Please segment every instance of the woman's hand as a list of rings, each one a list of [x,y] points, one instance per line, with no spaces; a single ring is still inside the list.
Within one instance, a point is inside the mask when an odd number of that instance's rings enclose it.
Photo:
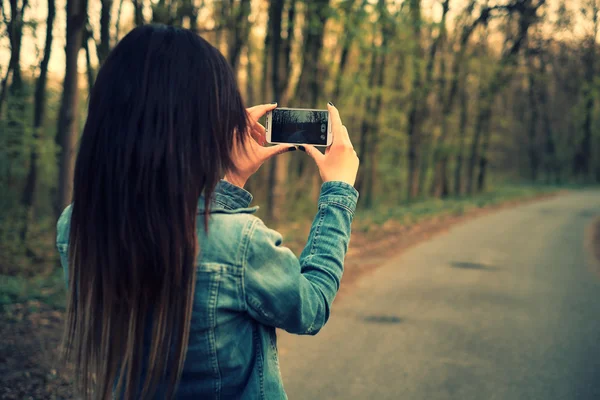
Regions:
[[[313,146],[309,145],[303,145],[305,150],[315,161],[319,169],[322,178],[324,182],[333,181],[341,181],[349,184],[353,186],[355,182],[359,165],[359,160],[351,142],[346,128],[342,123],[337,108],[330,102],[328,106],[331,122],[332,132],[333,138],[332,145],[326,149],[325,154],[323,154]]]
[[[255,106],[247,109],[249,124],[249,132],[246,132],[252,137],[246,138],[245,146],[240,146],[237,141],[234,142],[232,158],[237,170],[227,172],[224,178],[227,181],[235,185],[243,188],[249,177],[257,171],[264,162],[273,156],[289,151],[294,151],[297,147],[283,144],[269,147],[262,147],[266,144],[265,129],[258,121],[264,114],[276,108],[278,104],[274,103],[272,104]]]

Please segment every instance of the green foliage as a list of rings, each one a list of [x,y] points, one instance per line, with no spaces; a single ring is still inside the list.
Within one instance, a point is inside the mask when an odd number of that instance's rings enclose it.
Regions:
[[[426,219],[430,219],[434,217],[461,215],[470,210],[477,208],[481,208],[500,204],[515,200],[521,200],[555,192],[560,188],[553,186],[508,185],[498,187],[474,196],[464,196],[445,199],[429,199],[413,203],[396,206],[381,204],[371,210],[361,210],[358,215],[356,221],[359,230],[368,230],[392,220],[398,221],[404,225],[411,225]]]
[[[33,278],[27,278],[20,276],[14,276],[0,275],[0,309],[9,304],[22,303],[34,300],[39,301],[57,308],[62,308],[65,304],[65,297],[66,289],[64,277],[62,270],[56,270],[48,275],[37,276]]]
[[[5,265],[23,262],[27,263],[26,253],[34,254],[47,252],[46,238],[51,232],[49,221],[53,221],[53,213],[51,195],[56,186],[57,166],[57,147],[55,143],[55,121],[60,95],[53,90],[49,90],[47,96],[48,102],[46,123],[36,132],[38,137],[34,136],[33,117],[33,82],[25,79],[23,87],[18,93],[13,93],[8,97],[3,116],[0,120],[0,189],[0,260],[0,275],[6,269]],[[27,177],[31,168],[31,152],[35,150],[38,154],[37,165],[38,176],[34,196],[35,213],[31,213],[21,204]],[[27,223],[29,233],[25,242],[20,238]]]
[[[533,64],[539,86],[548,89],[546,102],[536,99],[539,131],[535,150],[542,161],[546,156],[542,115],[548,113],[562,181],[573,182],[572,165],[583,139],[583,122],[588,115],[586,99],[595,100],[591,118],[592,133],[592,170],[600,181],[600,79],[595,73],[590,79],[586,75],[592,40],[574,36],[543,36],[554,30],[569,35],[580,12],[561,0],[557,10],[541,14],[535,29],[530,29],[527,48],[518,54],[516,68],[501,62],[501,50],[493,46],[511,44],[519,17],[516,13],[507,19],[494,17],[493,23],[479,26],[466,45],[463,59],[456,63],[462,29],[476,20],[485,2],[475,2],[474,10],[452,9],[460,14],[448,27],[448,34],[430,64],[431,51],[440,27],[439,15],[423,9],[418,19],[409,2],[340,1],[296,2],[295,35],[290,58],[293,67],[288,79],[299,80],[306,57],[317,57],[318,98],[327,99],[340,82],[340,97],[332,100],[337,105],[357,151],[364,151],[363,170],[372,165],[376,171],[364,179],[372,183],[372,207],[367,210],[361,202],[357,224],[361,230],[374,229],[390,220],[410,224],[439,215],[460,215],[470,209],[535,195],[551,188],[509,185],[530,176],[528,159],[529,119],[533,113],[527,94],[529,68]],[[61,95],[60,90],[47,90],[46,117],[42,128],[33,131],[33,79],[39,71],[23,67],[23,87],[9,92],[0,124],[0,272],[3,276],[1,301],[20,301],[42,291],[42,283],[23,278],[38,275],[55,261],[53,204],[57,182],[59,149],[55,142],[57,117]],[[284,188],[268,186],[268,165],[251,181],[257,204],[264,205],[271,189],[281,189],[284,194],[277,205],[281,217],[277,224],[291,234],[292,240],[305,238],[307,224],[315,213],[317,188],[312,178],[318,173],[305,154],[281,157],[278,168],[303,169],[302,174],[286,171],[287,180],[277,182]],[[241,2],[218,2],[201,9],[189,0],[158,1],[151,3],[152,21],[180,25],[186,20],[227,55],[235,39],[233,18],[238,15]],[[491,189],[472,197],[461,197],[453,193],[456,165],[462,155],[462,184],[471,154],[474,132],[484,104],[492,104],[488,135],[490,139],[487,180]],[[270,49],[259,44],[265,29],[264,7],[253,7],[250,19],[253,27],[243,39],[239,70],[255,74],[246,78],[256,90],[263,85],[260,81],[264,68],[244,66],[245,59],[270,61]],[[409,146],[408,133],[413,99],[425,94],[417,106],[417,163],[421,174],[418,201],[406,204]],[[434,160],[447,157],[450,196],[443,200],[430,197],[435,171]],[[25,209],[22,199],[33,151],[37,151],[37,179],[33,208]],[[319,35],[324,25],[322,54],[301,54],[308,32]],[[43,31],[42,22],[31,18],[23,35],[24,49],[43,39],[36,34]],[[458,93],[448,116],[442,113],[454,77],[458,83]],[[492,81],[500,67],[505,67],[506,77],[497,93],[489,94]],[[83,91],[78,106],[79,128],[84,127],[87,96]],[[350,45],[344,74],[338,78],[343,43]],[[383,84],[372,84],[372,67],[383,69]],[[425,79],[427,65],[432,65],[432,82],[424,82],[414,79],[417,75]],[[373,101],[381,97],[381,112],[373,113]],[[440,144],[443,122],[448,128],[446,141]],[[293,81],[285,100],[296,98]],[[283,43],[287,35],[288,20],[282,24]],[[261,95],[254,93],[257,102],[274,100]],[[460,128],[462,111],[467,120],[464,128]],[[546,171],[541,171],[540,180],[550,180]],[[463,92],[466,98],[464,108],[459,99]],[[547,71],[541,68],[542,60],[548,64]],[[415,27],[420,30],[420,38],[415,38]],[[258,216],[267,215],[263,206]],[[593,20],[587,10],[588,24]],[[93,25],[97,16],[89,16]],[[25,241],[21,237],[27,226]]]

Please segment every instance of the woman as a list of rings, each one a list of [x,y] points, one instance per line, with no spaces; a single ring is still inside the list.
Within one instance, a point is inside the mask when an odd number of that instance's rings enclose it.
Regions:
[[[102,67],[90,96],[89,110],[75,167],[73,202],[59,218],[57,244],[69,287],[64,357],[74,363],[77,385],[83,398],[117,398],[270,399],[286,398],[278,366],[275,327],[299,334],[316,334],[326,321],[341,278],[358,193],[353,187],[359,163],[336,108],[329,105],[334,142],[324,155],[310,145],[303,148],[317,162],[323,182],[317,214],[300,260],[282,244],[281,236],[252,215],[251,196],[242,186],[267,158],[294,148],[284,145],[264,148],[264,128],[256,121],[276,104],[245,109],[232,72],[223,56],[206,41],[187,30],[162,26],[145,26],[134,29],[114,49]]]

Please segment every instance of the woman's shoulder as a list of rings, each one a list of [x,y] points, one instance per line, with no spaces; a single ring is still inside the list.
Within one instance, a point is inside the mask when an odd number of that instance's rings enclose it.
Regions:
[[[57,237],[56,241],[57,245],[67,245],[69,237],[70,223],[72,211],[72,203],[64,209],[59,218],[57,222]]]

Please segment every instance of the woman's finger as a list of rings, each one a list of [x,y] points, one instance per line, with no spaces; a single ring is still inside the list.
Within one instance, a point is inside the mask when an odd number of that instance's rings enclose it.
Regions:
[[[277,103],[270,103],[272,104],[267,104],[259,105],[251,107],[246,110],[252,122],[255,122],[259,120],[263,115],[277,107]]]
[[[333,137],[332,144],[335,145],[341,140],[339,133],[341,133],[343,125],[338,111],[336,107],[332,103],[328,103],[329,114],[331,121],[331,130]]]
[[[318,165],[322,162],[325,157],[323,153],[322,153],[315,147],[311,145],[307,145],[305,144],[299,147],[303,148],[306,153],[312,158],[313,158],[316,164]]]
[[[253,129],[254,130],[259,131],[257,132],[263,136],[266,134],[266,130],[264,126],[258,122],[254,124]]]
[[[351,140],[350,140],[348,131],[346,126],[344,125],[342,125],[342,141],[346,143],[348,146],[353,147]]]
[[[264,134],[261,134],[260,130],[256,129],[251,129],[250,133],[252,137],[259,145],[263,146],[265,143],[265,138]]]
[[[252,130],[252,134],[256,141],[263,147],[266,143],[266,131],[264,127],[260,123],[256,123],[253,128]]]
[[[296,146],[291,146],[288,144],[280,144],[275,146],[265,147],[261,148],[261,152],[262,154],[261,158],[263,162],[272,157],[283,153],[296,150]]]

